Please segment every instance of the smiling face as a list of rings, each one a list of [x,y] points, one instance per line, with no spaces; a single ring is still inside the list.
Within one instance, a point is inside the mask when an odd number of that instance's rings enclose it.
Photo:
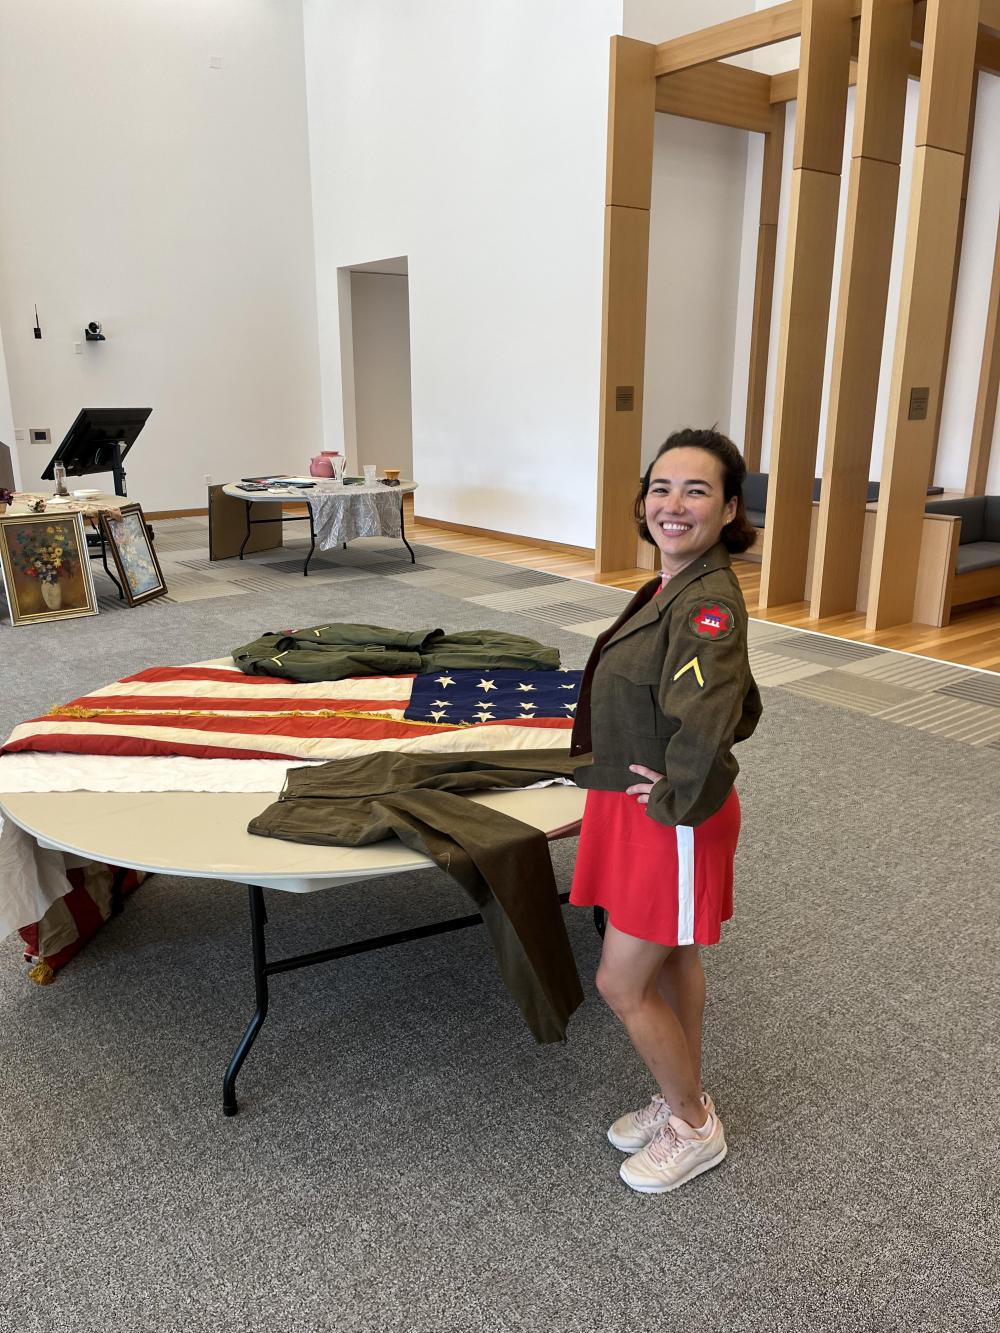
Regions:
[[[736,498],[726,501],[724,497],[724,474],[721,462],[714,454],[696,447],[677,447],[661,455],[653,464],[644,505],[647,530],[660,551],[662,570],[669,574],[676,574],[718,542],[723,527],[735,517],[737,506]]]

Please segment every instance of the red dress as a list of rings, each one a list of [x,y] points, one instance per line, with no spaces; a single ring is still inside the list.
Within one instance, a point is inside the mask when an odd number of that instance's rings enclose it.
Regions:
[[[602,906],[615,929],[634,937],[672,947],[694,943],[707,945],[719,942],[722,922],[731,918],[734,856],[740,829],[740,804],[734,788],[718,811],[697,826],[667,826],[651,818],[636,797],[617,791],[593,789],[588,791],[569,903],[585,907]]]
[[[570,899],[575,906],[599,906],[605,909],[612,924],[623,933],[667,946],[718,943],[722,921],[732,917],[733,860],[740,827],[740,805],[734,788],[718,812],[697,826],[666,826],[650,818],[635,796],[616,791],[588,790]]]

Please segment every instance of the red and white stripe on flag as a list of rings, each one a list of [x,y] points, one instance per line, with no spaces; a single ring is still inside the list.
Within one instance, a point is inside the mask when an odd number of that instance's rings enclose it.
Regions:
[[[368,677],[304,684],[268,677],[253,677],[219,666],[152,667],[74,700],[16,727],[1,750],[7,753],[42,751],[124,756],[185,756],[197,758],[323,760],[355,757],[379,748],[424,753],[507,749],[566,749],[572,720],[566,717],[537,717],[454,726],[404,719],[414,676]]]

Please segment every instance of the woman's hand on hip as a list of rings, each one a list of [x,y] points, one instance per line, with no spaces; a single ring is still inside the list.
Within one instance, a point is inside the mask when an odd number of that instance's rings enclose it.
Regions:
[[[641,775],[645,780],[626,788],[626,794],[636,796],[640,805],[646,805],[651,791],[656,782],[662,779],[666,776],[640,764],[633,764],[628,766],[631,772]]]

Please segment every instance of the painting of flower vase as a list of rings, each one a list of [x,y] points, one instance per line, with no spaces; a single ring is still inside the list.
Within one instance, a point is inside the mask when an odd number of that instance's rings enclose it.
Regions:
[[[82,515],[77,513],[58,516],[43,513],[0,517],[0,569],[12,623],[16,625],[96,614],[98,610],[87,547]]]

